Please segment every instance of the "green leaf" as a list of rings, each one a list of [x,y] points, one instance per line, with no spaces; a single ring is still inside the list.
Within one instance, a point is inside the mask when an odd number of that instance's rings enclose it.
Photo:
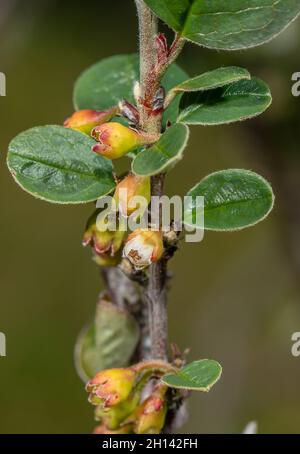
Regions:
[[[155,14],[184,38],[202,46],[215,49],[232,50],[243,49],[260,45],[272,39],[287,27],[289,23],[297,17],[300,11],[300,0],[145,0],[146,4],[152,9]]]
[[[139,340],[139,329],[134,319],[125,311],[106,301],[101,301],[96,308],[96,314],[93,324],[87,328],[80,334],[75,347],[75,362],[78,374],[84,382],[94,377],[97,372],[105,369],[128,366],[129,361],[133,354]]]
[[[165,133],[161,136],[160,140],[149,148],[146,148],[137,155],[132,164],[132,170],[135,174],[143,176],[151,176],[168,170],[174,166],[178,161],[182,159],[184,148],[186,147],[189,135],[189,130],[187,126],[177,123],[167,129]]]
[[[17,183],[26,191],[38,198],[51,202],[63,204],[68,203],[76,204],[93,201],[110,192],[114,189],[115,184],[112,172],[113,168],[110,161],[100,156],[95,155],[90,149],[95,142],[87,136],[79,132],[59,126],[44,126],[31,129],[20,134],[10,142],[7,161],[9,169]]]
[[[259,79],[254,78],[250,80],[242,80],[220,88],[203,92],[184,93],[180,103],[180,112],[178,121],[188,124],[213,125],[226,124],[254,117],[262,113],[270,106],[272,99],[270,91],[267,85]]]
[[[134,84],[138,79],[138,57],[134,54],[130,55],[118,55],[100,61],[83,72],[79,77],[75,84],[74,91],[74,105],[77,110],[84,109],[89,109],[102,110],[118,104],[119,101],[125,98],[133,102],[133,88]]]
[[[251,77],[248,71],[245,69],[237,67],[223,67],[202,74],[196,77],[187,80],[172,89],[171,91],[176,92],[192,92],[205,91],[225,86],[237,81],[245,79],[250,79]]]
[[[222,373],[222,369],[221,365],[217,362],[213,360],[203,359],[204,360],[195,361],[187,365],[181,369],[178,373],[174,374],[167,375],[162,378],[163,382],[170,387],[180,389],[185,389],[189,390],[198,391],[208,392],[212,387],[220,378]]]
[[[196,218],[201,219],[201,213],[203,210],[201,204],[197,204],[197,196],[204,196],[204,227],[206,230],[225,231],[230,231],[242,229],[253,225],[261,221],[269,214],[273,207],[274,203],[274,197],[271,186],[265,179],[253,172],[245,170],[233,169],[219,171],[207,176],[186,194],[190,197],[185,205],[184,220],[185,225],[198,228],[203,228],[203,225],[197,225]]]
[[[134,102],[133,91],[134,83],[139,80],[139,57],[135,54],[130,55],[118,55],[103,60],[84,71],[75,84],[74,95],[74,104],[76,109],[89,109],[102,110],[115,105],[122,99],[126,99],[131,102]],[[167,91],[188,78],[188,76],[178,65],[173,64],[169,69],[161,82]],[[179,100],[178,98],[169,106],[164,115],[164,126],[168,120],[175,122],[178,114]]]

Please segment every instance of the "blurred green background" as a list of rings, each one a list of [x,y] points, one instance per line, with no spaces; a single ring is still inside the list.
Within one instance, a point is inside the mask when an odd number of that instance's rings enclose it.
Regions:
[[[209,395],[194,394],[190,402],[190,419],[181,433],[239,433],[248,421],[257,419],[260,433],[300,433],[300,360],[290,354],[292,333],[300,330],[300,194],[299,129],[300,100],[291,96],[291,74],[300,70],[299,25],[298,20],[288,31],[263,48],[234,53],[208,51],[188,44],[180,61],[181,65],[192,75],[222,65],[240,65],[266,80],[271,87],[274,99],[273,107],[262,117],[248,123],[222,127],[194,128],[185,160],[169,175],[167,189],[169,193],[183,194],[206,174],[219,169],[244,167],[259,172],[272,182],[277,198],[275,210],[268,220],[251,229],[232,234],[207,233],[202,244],[184,244],[171,265],[175,275],[170,298],[170,338],[184,348],[191,347],[190,359],[211,357],[220,361],[224,368],[223,378]],[[89,65],[112,54],[134,52],[137,46],[137,25],[133,0],[70,2],[59,0],[36,1],[0,0],[0,70],[7,75],[7,97],[0,99],[0,144],[1,150],[0,183],[1,227],[0,244],[0,330],[7,336],[7,358],[0,358],[0,433],[89,433],[94,425],[92,411],[82,384],[75,372],[73,362],[73,346],[79,330],[91,317],[102,285],[96,268],[90,259],[90,252],[81,247],[82,230],[92,206],[59,207],[36,200],[20,190],[13,181],[5,165],[7,145],[16,134],[35,125],[60,124],[72,111],[72,88],[74,80]]]

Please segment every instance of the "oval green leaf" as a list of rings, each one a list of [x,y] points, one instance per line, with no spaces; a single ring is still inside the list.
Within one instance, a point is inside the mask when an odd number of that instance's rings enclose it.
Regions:
[[[142,176],[152,176],[171,169],[178,161],[182,159],[184,149],[186,147],[189,135],[189,131],[188,126],[178,123],[167,129],[165,133],[161,136],[160,140],[149,148],[147,148],[140,152],[135,158],[132,163],[132,171],[136,174]]]
[[[272,189],[269,183],[263,178],[257,174],[251,171],[236,169],[227,170],[216,172],[206,177],[192,189],[188,192],[184,212],[184,224],[191,227],[199,228],[203,228],[203,225],[197,225],[197,219],[201,219],[201,214],[198,210],[203,210],[202,205],[197,203],[197,196],[204,197],[204,226],[205,230],[227,231],[239,230],[253,225],[261,221],[269,214],[273,207],[274,203],[274,197]]]
[[[75,362],[77,371],[81,379],[85,382],[95,376],[101,370],[128,366],[129,361],[133,354],[139,340],[139,329],[134,319],[125,311],[106,301],[101,301],[96,308],[96,314],[93,324],[84,330],[79,336],[75,348]]]
[[[9,146],[7,161],[9,169],[17,183],[26,191],[38,198],[54,203],[64,204],[68,203],[75,204],[93,201],[102,196],[107,194],[113,190],[115,186],[112,163],[103,157],[95,155],[91,149],[95,142],[85,134],[59,126],[44,126],[33,128],[22,133],[12,140]]]
[[[300,11],[300,0],[232,0],[228,1],[220,0],[145,0],[146,4],[152,9],[155,14],[172,28],[181,36],[188,40],[208,48],[228,50],[237,50],[257,46],[271,40],[287,27],[289,23],[297,17]]]
[[[220,378],[222,373],[222,369],[221,365],[217,362],[213,360],[203,359],[204,360],[195,361],[187,365],[183,368],[176,374],[170,374],[163,377],[162,380],[166,385],[172,388],[181,389],[185,389],[195,391],[209,392],[212,387]]]
[[[225,86],[237,81],[251,78],[250,73],[245,69],[237,67],[222,67],[217,69],[204,73],[196,77],[187,80],[183,82],[179,85],[173,88],[171,91],[176,92],[192,92],[205,91]]]
[[[130,55],[118,55],[102,60],[91,67],[84,71],[75,84],[74,93],[74,104],[76,109],[91,109],[102,110],[118,104],[119,100],[126,99],[131,102],[134,102],[133,91],[134,83],[139,80],[139,57],[135,54]],[[165,88],[168,91],[189,77],[178,65],[174,64],[169,68],[161,83]],[[175,99],[164,114],[164,126],[168,121],[175,122],[178,114],[179,100]]]
[[[214,125],[227,124],[251,118],[257,116],[265,111],[270,106],[272,99],[270,91],[267,85],[259,79],[254,78],[250,80],[242,80],[216,89],[203,92],[184,93],[180,103],[180,111],[178,121],[188,124],[209,125]]]

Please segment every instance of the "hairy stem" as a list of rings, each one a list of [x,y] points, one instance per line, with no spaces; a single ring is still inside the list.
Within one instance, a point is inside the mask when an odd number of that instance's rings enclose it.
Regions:
[[[147,360],[149,361],[144,361],[139,363],[132,366],[132,369],[139,373],[144,372],[150,372],[155,373],[159,375],[164,375],[170,373],[176,373],[177,369],[168,363],[164,361],[158,360]]]
[[[143,0],[136,0],[139,22],[140,59],[140,99],[141,101],[139,106],[140,114],[140,128],[151,134],[159,134],[161,130],[161,116],[150,116],[151,102],[156,90],[159,88],[159,82],[155,75],[154,71],[156,59],[156,47],[155,40],[158,30],[158,21]]]

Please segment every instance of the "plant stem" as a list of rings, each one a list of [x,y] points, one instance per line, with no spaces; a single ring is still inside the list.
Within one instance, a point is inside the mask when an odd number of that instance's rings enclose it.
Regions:
[[[146,5],[143,0],[136,0],[139,19],[140,51],[140,91],[141,101],[139,106],[141,123],[141,128],[147,132],[153,134],[159,134],[161,130],[162,115],[151,115],[151,103],[160,84],[159,76],[155,73],[156,53],[156,45],[155,41],[158,28],[157,23],[157,19]],[[167,360],[168,327],[166,288],[167,265],[166,261],[162,260],[157,263],[151,265],[149,271],[149,282],[146,291],[146,296],[149,303],[149,327],[151,343],[151,357],[155,359]],[[161,196],[163,192],[164,174],[152,177],[151,186],[153,195]]]
[[[140,341],[132,359],[139,361],[146,359],[150,357],[150,348],[148,314],[148,308],[146,304],[146,299],[139,285],[128,278],[120,268],[116,267],[102,268],[102,277],[106,285],[110,297],[113,303],[121,309],[126,310],[134,317],[140,328]]]
[[[140,298],[139,294],[137,292],[135,284],[129,279],[125,275],[119,268],[112,267],[102,268],[102,276],[106,285],[108,291],[112,301],[121,309],[130,309],[130,308],[138,305]]]
[[[147,298],[149,302],[149,329],[150,333],[152,358],[166,360],[168,359],[168,324],[167,301],[167,290],[166,286],[167,282],[167,261],[162,258],[159,262],[152,264],[149,270],[149,279],[147,291]],[[159,175],[152,177],[152,196],[161,196],[163,193],[163,188],[165,176],[164,174],[159,174]]]
[[[151,357],[157,359],[168,360],[168,325],[167,302],[166,275],[167,277],[167,264],[165,260],[162,260],[157,263],[152,264],[149,271],[149,283],[147,291],[147,296],[149,303],[149,324],[151,344]]]
[[[137,364],[136,364],[130,368],[133,368],[131,369],[139,373],[144,372],[150,372],[155,373],[160,375],[164,375],[168,373],[176,373],[177,369],[170,364],[164,361],[158,360],[147,360],[149,361],[144,361]]]
[[[159,134],[161,130],[161,116],[150,116],[149,111],[152,99],[155,94],[155,92],[159,87],[159,82],[155,75],[154,71],[156,59],[156,46],[155,41],[158,30],[158,21],[143,0],[136,0],[139,22],[140,57],[140,97],[141,101],[139,106],[140,116],[140,127],[146,132],[152,134]]]
[[[158,135],[161,133],[162,125],[162,116],[163,112],[159,113],[153,111],[155,96],[160,87],[160,83],[163,76],[169,67],[177,58],[184,46],[185,40],[176,35],[170,49],[168,61],[162,67],[157,66],[157,56],[156,39],[158,31],[158,20],[143,0],[135,0],[137,6],[139,21],[140,55],[140,90],[138,103],[140,118],[140,129],[149,134]],[[158,262],[151,265],[149,271],[149,280],[145,295],[149,303],[149,328],[151,343],[151,358],[156,359],[167,360],[168,356],[168,325],[167,302],[167,259],[163,259]],[[151,178],[151,182],[152,196],[162,196],[165,176],[164,174],[160,174]]]

